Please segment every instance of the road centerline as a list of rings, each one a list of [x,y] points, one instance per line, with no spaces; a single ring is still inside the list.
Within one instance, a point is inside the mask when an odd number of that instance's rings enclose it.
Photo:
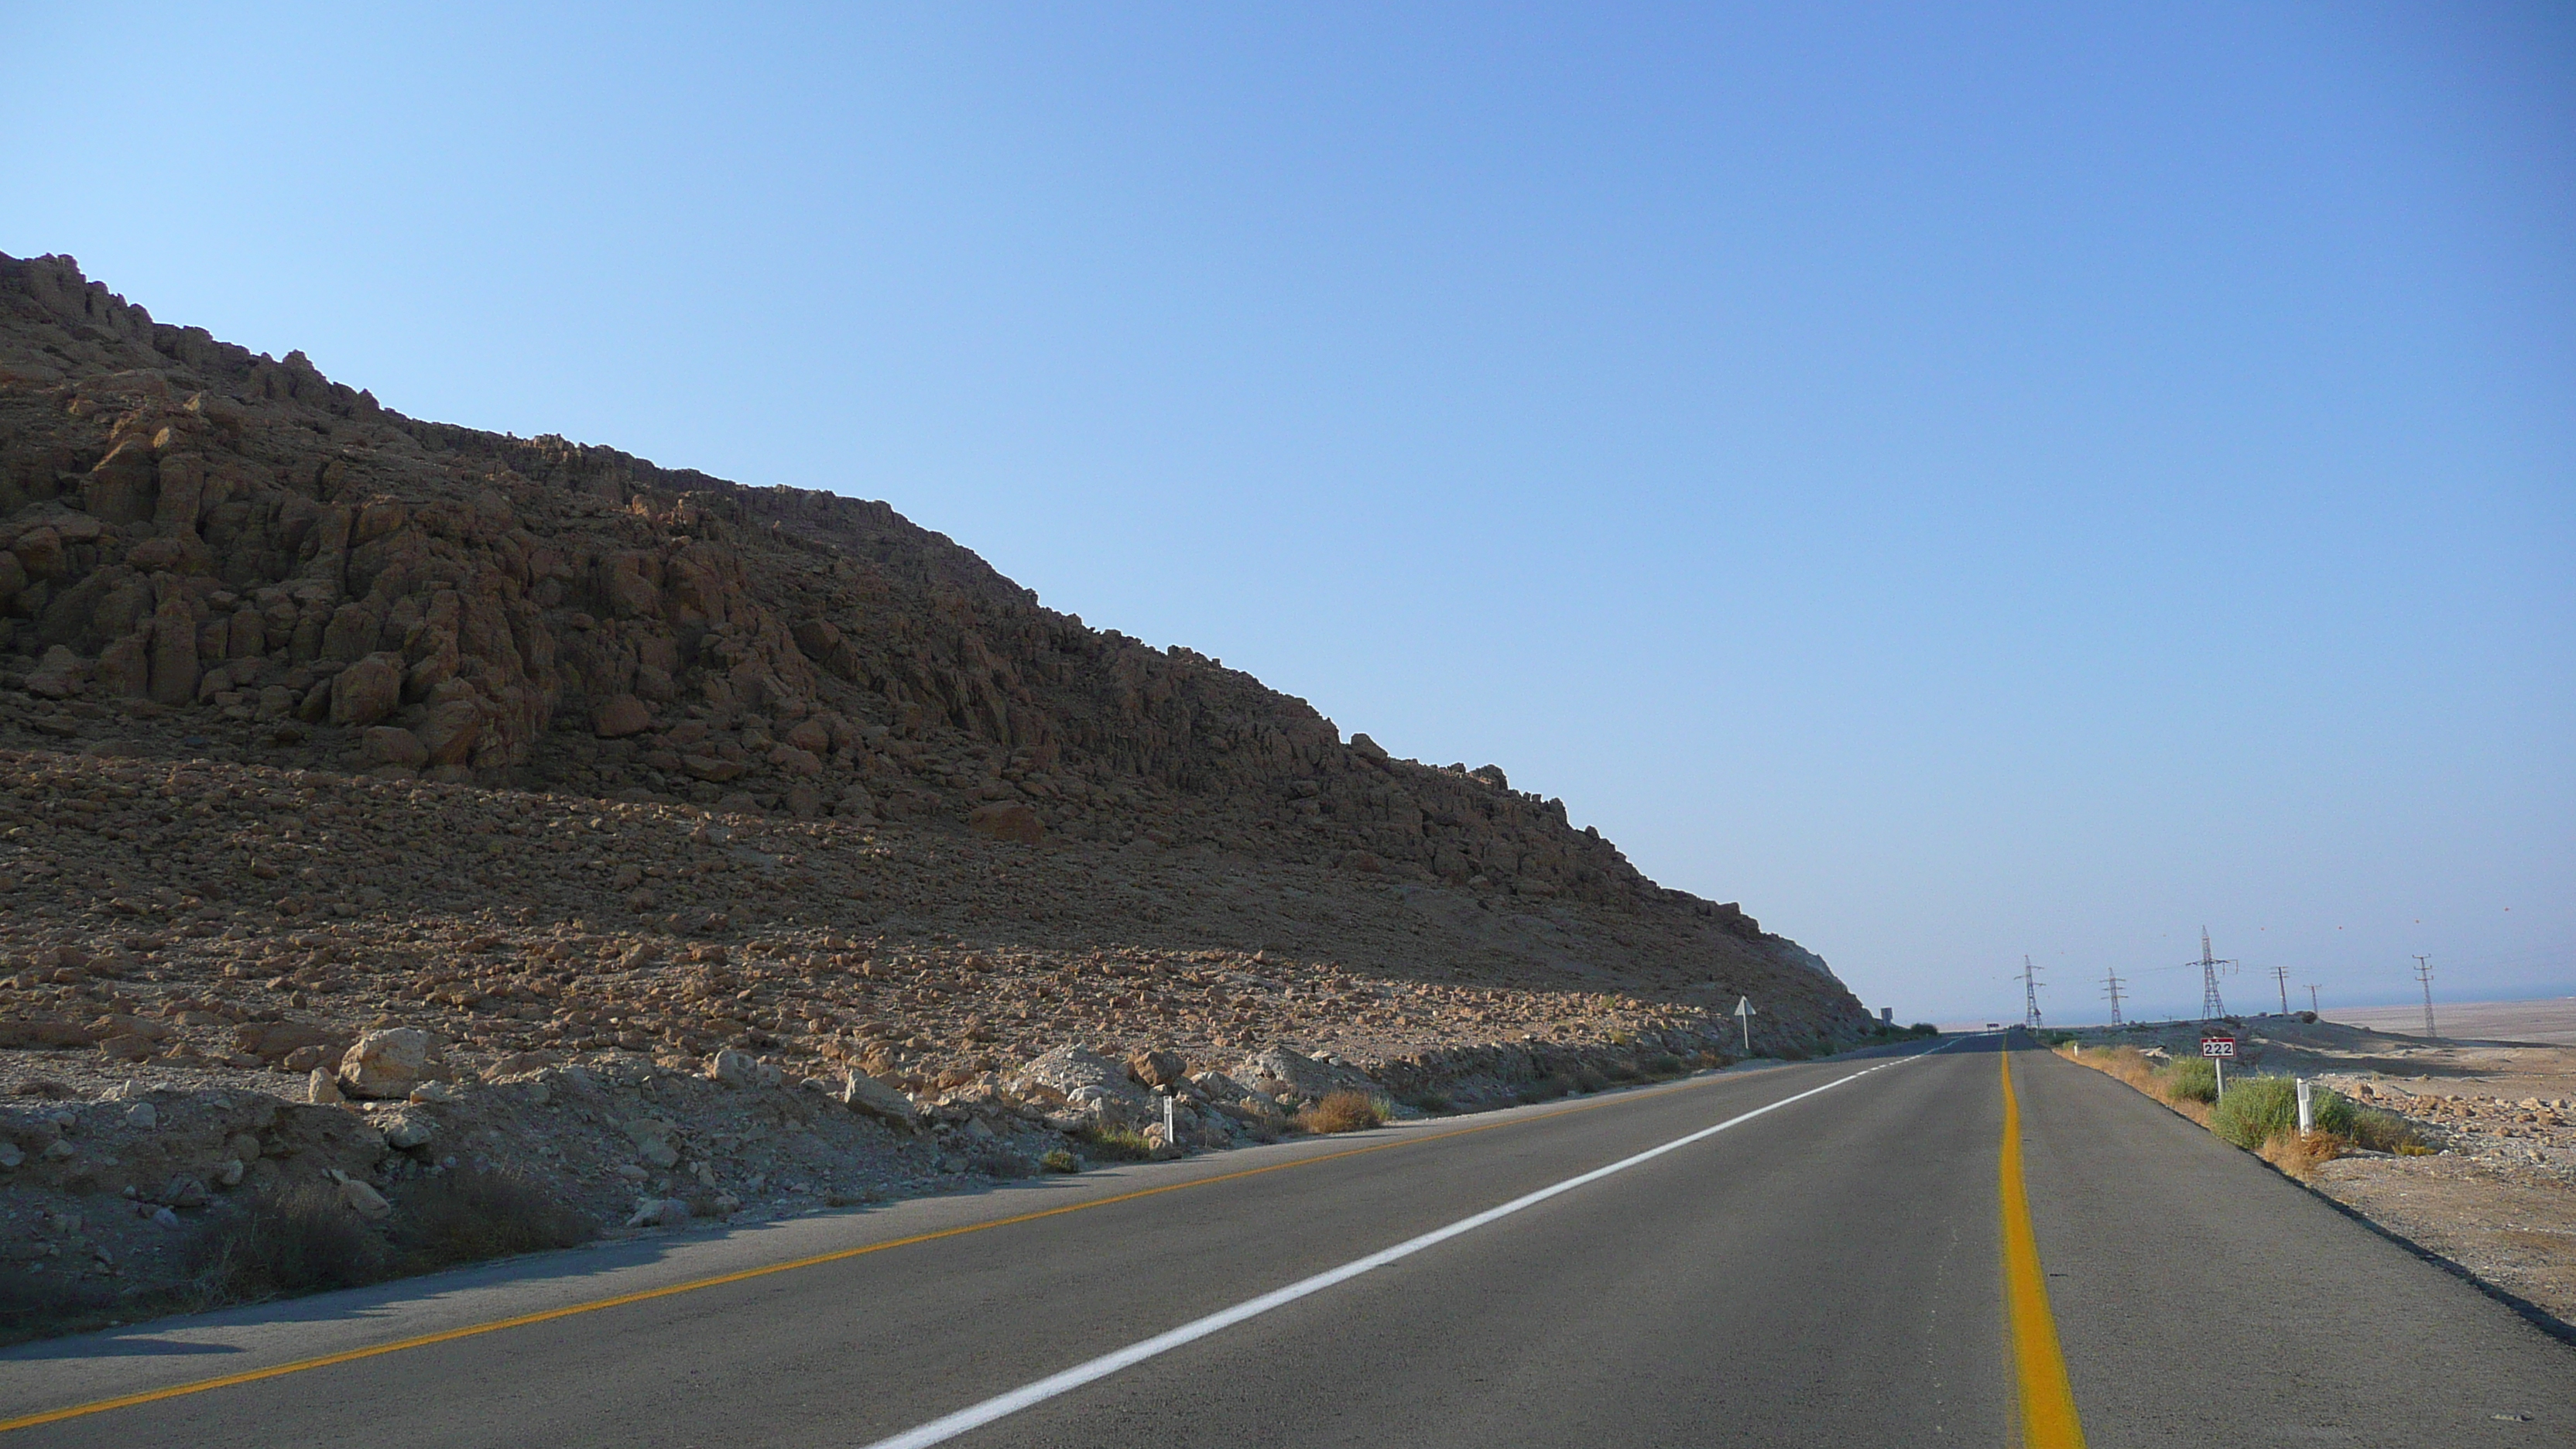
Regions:
[[[1558,1182],[1363,1257],[1297,1281],[865,1446],[869,1449],[926,1449],[1231,1327],[1413,1255],[1571,1191],[1635,1167],[1884,1068],[1929,1056],[1929,1052],[1885,1061]]]
[[[2011,1070],[2012,1052],[2008,1046],[1999,1053],[2003,1099],[1999,1186],[2005,1290],[2023,1449],[2084,1449],[2085,1442],[2050,1303],[2030,1212],[2021,1146],[2021,1118]]]

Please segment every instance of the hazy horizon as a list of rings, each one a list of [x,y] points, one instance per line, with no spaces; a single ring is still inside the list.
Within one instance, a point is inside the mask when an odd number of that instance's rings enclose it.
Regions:
[[[2223,983],[2232,1007],[2274,1004],[2274,964],[2336,1006],[2405,1005],[2428,952],[2438,1000],[2511,1000],[2576,989],[2576,13],[2532,6],[1712,11],[1700,8],[923,10],[264,12],[113,6],[0,20],[0,110],[21,142],[0,183],[0,252],[61,253],[156,317],[316,365],[414,417],[612,445],[668,466],[883,499],[1090,624],[1216,655],[1404,756],[1502,766],[1667,884],[1742,905],[1902,1020],[2018,1020],[2022,955],[2044,968],[2050,1020],[2098,1019],[2110,968],[2140,1016],[2196,1012],[2200,929],[2246,969]],[[152,104],[98,104],[100,35],[126,33],[118,87]]]

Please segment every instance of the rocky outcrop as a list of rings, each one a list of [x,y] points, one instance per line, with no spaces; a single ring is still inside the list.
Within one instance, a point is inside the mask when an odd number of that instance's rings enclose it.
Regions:
[[[0,262],[0,648],[24,656],[25,688],[42,696],[152,700],[300,762],[810,815],[967,823],[996,838],[1191,841],[1403,881],[1446,882],[1539,899],[1571,894],[1696,915],[1711,932],[1812,970],[1813,958],[1777,950],[1738,909],[1655,888],[1596,832],[1571,827],[1562,802],[1511,788],[1502,770],[1405,762],[1253,679],[1183,647],[1159,650],[1050,610],[957,545],[874,503],[799,488],[751,488],[555,438],[519,439],[412,420],[322,376],[300,352],[275,360],[151,318],[57,256]]]
[[[300,352],[275,360],[151,318],[60,258],[0,259],[0,748],[56,748],[368,779],[407,788],[504,787],[636,808],[670,807],[949,839],[996,853],[994,862],[911,882],[900,909],[855,876],[843,912],[857,922],[965,910],[984,883],[1060,863],[1087,896],[1015,904],[1011,940],[1042,951],[1106,906],[1119,941],[1168,952],[1290,938],[1303,961],[1392,963],[1437,982],[1523,961],[1568,989],[1752,990],[1800,1040],[1851,1038],[1867,1019],[1820,960],[1728,905],[1655,886],[1557,800],[1513,788],[1502,769],[1404,761],[1241,672],[1182,647],[1159,650],[1047,608],[961,547],[875,503],[805,489],[744,486],[553,437],[521,439],[406,418],[323,376]],[[746,923],[741,904],[712,900],[708,860],[655,862],[660,840],[582,877],[589,915],[720,937]],[[442,873],[365,881],[322,859],[260,894],[283,916],[341,914],[490,878],[488,852]],[[1246,897],[1201,872],[1103,872],[1099,853],[1212,854],[1229,870],[1291,872]],[[33,1041],[99,1042],[87,1020],[0,1027]],[[1254,905],[1261,935],[1195,924]],[[864,863],[834,843],[793,874]],[[109,1034],[134,1059],[170,1049],[126,1030]],[[102,910],[161,909],[102,885]],[[336,1066],[343,1034],[290,1069]],[[1403,940],[1426,927],[1449,954],[1426,958]],[[229,866],[273,882],[280,867],[252,857]],[[277,1065],[265,1037],[235,1054]],[[1224,1010],[1237,1016],[1268,987],[1248,987]],[[328,1089],[376,1090],[344,1069]],[[205,785],[230,800],[254,786]]]

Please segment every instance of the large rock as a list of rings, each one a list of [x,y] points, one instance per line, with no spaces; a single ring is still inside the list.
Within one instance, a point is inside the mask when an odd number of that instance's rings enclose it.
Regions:
[[[276,1063],[305,1047],[323,1048],[335,1055],[344,1054],[351,1040],[348,1032],[305,1022],[279,1021],[266,1023],[243,1023],[232,1030],[236,1050],[260,1057],[264,1061]]]
[[[1031,806],[1019,801],[999,801],[978,806],[968,814],[967,823],[969,830],[992,839],[1031,844],[1042,842],[1046,834],[1043,820]]]
[[[1133,1054],[1127,1064],[1130,1078],[1149,1088],[1169,1088],[1184,1080],[1188,1072],[1188,1063],[1180,1054],[1167,1050],[1152,1050]]]
[[[602,701],[594,713],[594,732],[599,738],[618,739],[642,733],[652,728],[652,714],[645,702],[632,694],[619,694]]]
[[[362,727],[374,725],[393,713],[400,705],[404,673],[402,657],[394,653],[372,653],[354,662],[335,675],[329,687],[329,722],[340,727]]]
[[[404,1099],[429,1076],[436,1043],[428,1032],[414,1028],[394,1028],[367,1032],[356,1040],[342,1058],[338,1075],[340,1087],[349,1096],[366,1099]]]
[[[416,768],[427,762],[429,752],[424,744],[410,730],[389,726],[376,726],[365,731],[362,737],[362,758],[368,765]]]
[[[1020,1096],[1052,1096],[1081,1107],[1108,1101],[1125,1115],[1141,1116],[1154,1110],[1154,1095],[1130,1079],[1124,1065],[1076,1044],[1058,1047],[1025,1064],[1016,1075],[1011,1088]]]
[[[1294,1101],[1314,1100],[1339,1090],[1376,1091],[1375,1081],[1356,1068],[1322,1061],[1287,1048],[1275,1046],[1254,1054],[1229,1071],[1231,1077],[1266,1094]]]
[[[853,1109],[896,1125],[911,1127],[918,1125],[923,1115],[921,1106],[900,1090],[862,1070],[852,1069],[847,1072],[839,1097],[844,1103]]]

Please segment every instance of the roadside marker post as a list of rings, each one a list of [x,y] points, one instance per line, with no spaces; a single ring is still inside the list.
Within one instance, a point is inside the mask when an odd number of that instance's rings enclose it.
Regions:
[[[2314,1131],[2311,1088],[2312,1084],[2308,1078],[2295,1078],[2298,1124],[2298,1130],[2304,1135]]]
[[[2216,1077],[2216,1097],[2223,1099],[2224,1089],[2224,1060],[2236,1057],[2237,1043],[2234,1037],[2224,1034],[2212,1034],[2201,1038],[2200,1044],[2203,1057],[2211,1061]],[[2303,1104],[2305,1099],[2303,1085],[2302,1090]]]

